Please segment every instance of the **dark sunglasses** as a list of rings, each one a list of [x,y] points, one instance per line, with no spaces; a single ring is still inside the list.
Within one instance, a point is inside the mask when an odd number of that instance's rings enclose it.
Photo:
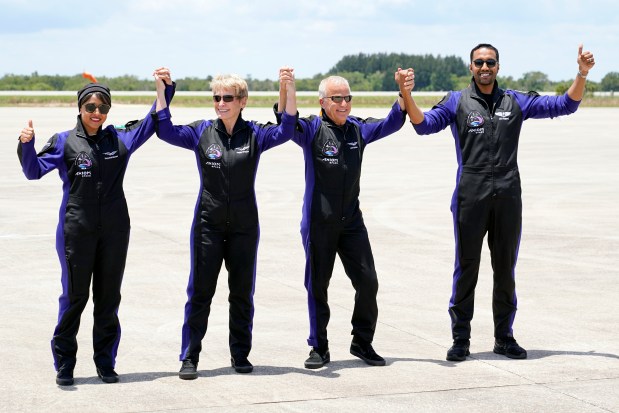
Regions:
[[[476,59],[472,62],[475,66],[475,67],[479,68],[483,67],[484,63],[486,64],[488,68],[492,68],[495,67],[498,62],[494,59],[483,60],[481,59]]]
[[[330,99],[334,102],[337,103],[341,103],[344,99],[344,101],[349,102],[352,100],[353,96],[352,95],[349,95],[345,96],[328,96],[324,98]]]
[[[233,101],[238,96],[228,95],[222,95],[224,96],[218,95],[213,95],[213,101],[216,102],[220,102],[223,98],[223,101],[228,103]]]
[[[110,105],[104,104],[97,105],[93,103],[87,103],[83,105],[86,112],[89,113],[93,113],[98,109],[100,114],[107,114],[109,111],[111,107]]]

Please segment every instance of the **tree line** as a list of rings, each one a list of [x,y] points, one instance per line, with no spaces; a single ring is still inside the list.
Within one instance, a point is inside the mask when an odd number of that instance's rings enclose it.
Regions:
[[[445,91],[462,89],[470,83],[470,76],[467,63],[457,56],[412,55],[391,53],[382,53],[368,54],[346,55],[325,74],[320,73],[310,78],[297,79],[297,91],[316,91],[321,80],[328,75],[339,75],[348,79],[351,89],[359,91],[393,91],[398,89],[393,78],[393,72],[398,67],[414,67],[416,72],[415,83],[415,91]],[[0,80],[0,90],[33,91],[77,91],[88,81],[80,73],[72,76],[54,75],[42,75],[35,71],[29,75],[6,74]],[[564,93],[574,80],[552,81],[542,72],[535,71],[526,73],[519,79],[498,76],[500,87],[518,90],[552,91]],[[153,91],[154,87],[152,80],[139,78],[133,74],[115,77],[97,77],[98,82],[107,84],[112,90],[123,91]],[[178,91],[208,91],[212,75],[205,78],[189,77],[175,79]],[[609,72],[599,82],[587,81],[587,91],[619,91],[619,72]],[[278,91],[278,81],[269,79],[255,79],[247,74],[246,79],[250,91]]]

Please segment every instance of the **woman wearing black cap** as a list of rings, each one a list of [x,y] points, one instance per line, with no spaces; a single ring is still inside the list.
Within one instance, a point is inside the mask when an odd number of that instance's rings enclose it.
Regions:
[[[56,248],[60,259],[62,291],[59,301],[59,314],[51,345],[57,372],[56,383],[60,385],[72,385],[77,349],[76,337],[82,312],[88,302],[91,277],[92,283],[94,310],[93,343],[97,375],[106,383],[118,382],[118,376],[114,369],[120,334],[120,326],[117,313],[121,297],[120,291],[128,247],[130,224],[127,206],[122,184],[129,157],[154,133],[153,108],[143,120],[131,122],[122,127],[104,126],[111,104],[110,90],[104,85],[92,83],[83,87],[78,93],[79,115],[74,129],[55,134],[37,155],[34,146],[34,131],[31,120],[21,132],[17,151],[24,173],[28,179],[38,179],[56,168],[63,182],[63,196],[60,208],[60,218],[56,234]],[[160,68],[153,73],[158,89],[165,89],[166,100],[170,101],[174,90],[168,69]]]

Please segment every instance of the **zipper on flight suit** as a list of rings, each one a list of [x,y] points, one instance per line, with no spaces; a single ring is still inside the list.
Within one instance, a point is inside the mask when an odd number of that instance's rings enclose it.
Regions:
[[[99,142],[93,141],[95,140],[89,137],[86,138],[90,140],[94,143],[95,153],[97,161],[97,180],[96,184],[97,202],[97,215],[98,213],[97,222],[97,229],[98,233],[102,228],[101,215],[102,203],[102,190],[103,184],[102,180],[103,170],[103,164],[101,155],[101,151],[99,146]]]
[[[495,198],[496,196],[496,190],[495,167],[495,154],[496,156],[494,137],[495,139],[494,126],[493,121],[495,105],[494,100],[492,107],[489,112],[490,123],[491,135],[491,143],[490,147],[491,155],[491,165],[492,187],[492,197]]]
[[[230,224],[230,165],[231,163],[229,159],[226,162],[226,197],[227,201],[226,210],[226,231],[228,231]],[[232,135],[228,135],[228,144],[226,149],[229,154],[231,151],[231,145]],[[225,158],[222,154],[222,159],[226,159]],[[234,135],[234,130],[233,133]]]
[[[341,157],[343,161],[343,166],[342,164],[343,172],[343,182],[342,189],[343,187],[342,196],[340,216],[340,221],[345,221],[346,219],[345,213],[346,187],[346,180],[348,173],[348,165],[347,165],[345,152],[348,148],[347,137],[348,124],[344,124],[344,127],[337,126],[335,127],[343,133],[343,145],[341,145]]]
[[[491,177],[492,197],[495,198],[496,196],[496,190],[495,169],[494,165],[495,159],[495,149],[493,140],[494,136],[493,117],[495,105],[494,101],[491,109],[484,99],[478,98],[478,99],[483,105],[486,109],[488,113],[490,122],[490,134],[489,145],[490,157]]]

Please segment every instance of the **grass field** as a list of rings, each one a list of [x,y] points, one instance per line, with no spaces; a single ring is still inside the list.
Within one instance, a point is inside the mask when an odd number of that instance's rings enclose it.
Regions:
[[[0,97],[0,106],[4,107],[25,106],[72,106],[76,104],[76,99],[73,95],[45,96],[19,95],[8,96],[4,95]],[[395,99],[395,91],[393,96],[382,95],[372,96],[363,95],[354,97],[354,107],[380,107],[392,105]],[[583,101],[582,106],[587,107],[619,107],[619,96],[586,96]],[[212,104],[211,100],[203,96],[175,96],[173,105],[181,107],[198,107]],[[113,96],[113,103],[122,104],[151,104],[154,97],[146,96],[117,96]],[[255,107],[270,107],[277,101],[277,97],[271,96],[250,96],[248,105]],[[416,102],[423,107],[431,107],[442,98],[437,96],[415,96]],[[314,107],[318,105],[317,96],[298,96],[297,101],[299,107]]]

